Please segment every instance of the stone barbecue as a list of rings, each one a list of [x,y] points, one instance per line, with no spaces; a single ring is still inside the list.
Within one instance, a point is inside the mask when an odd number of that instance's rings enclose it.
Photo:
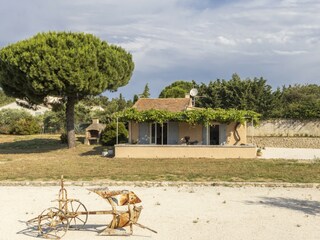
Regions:
[[[99,123],[99,119],[92,119],[92,124],[87,127],[86,130],[85,144],[91,145],[89,144],[99,143],[101,133],[104,129],[106,125],[104,124]]]

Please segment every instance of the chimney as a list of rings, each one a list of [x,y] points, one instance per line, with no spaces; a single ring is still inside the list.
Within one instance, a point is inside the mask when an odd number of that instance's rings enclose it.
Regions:
[[[98,118],[94,118],[93,120],[92,118],[92,123],[95,124],[99,124],[99,119]]]

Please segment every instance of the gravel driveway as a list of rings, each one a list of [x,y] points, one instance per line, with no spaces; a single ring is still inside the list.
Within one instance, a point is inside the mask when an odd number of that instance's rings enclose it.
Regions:
[[[261,151],[264,153],[262,154],[261,158],[270,159],[293,159],[314,160],[320,160],[320,149],[300,148],[275,148],[267,147]]]
[[[154,187],[150,188],[142,187],[118,186],[111,189],[128,189],[133,191],[141,198],[144,209],[139,220],[140,223],[158,231],[158,235],[147,230],[134,226],[134,235],[130,237],[99,236],[97,232],[105,227],[110,221],[110,216],[100,215],[90,215],[87,223],[82,231],[68,231],[62,240],[144,240],[148,239],[157,240],[210,240],[214,239],[221,240],[299,240],[303,239],[312,240],[319,240],[320,226],[319,207],[320,191],[316,188],[298,188],[288,187],[284,188],[262,187],[228,187],[204,186]],[[50,202],[56,198],[59,187],[50,187],[14,186],[10,187],[0,186],[0,209],[2,216],[0,220],[1,231],[0,240],[38,240],[43,238],[38,237],[36,229],[28,228],[23,221],[35,217],[48,207],[57,205],[57,202]],[[96,194],[88,192],[85,187],[67,186],[69,198],[76,198],[81,200],[89,210],[105,210],[110,209],[108,203]]]

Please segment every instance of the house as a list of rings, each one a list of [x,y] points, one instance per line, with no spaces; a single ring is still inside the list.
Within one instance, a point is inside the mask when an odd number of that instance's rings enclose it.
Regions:
[[[194,107],[191,97],[184,98],[168,98],[154,99],[142,98],[137,101],[132,108],[121,116],[128,120],[129,138],[128,144],[119,144],[115,146],[115,156],[121,158],[183,158],[187,157],[198,158],[256,158],[256,147],[251,145],[247,145],[246,134],[246,130],[245,111],[204,109]],[[236,117],[240,119],[233,121],[230,121]]]

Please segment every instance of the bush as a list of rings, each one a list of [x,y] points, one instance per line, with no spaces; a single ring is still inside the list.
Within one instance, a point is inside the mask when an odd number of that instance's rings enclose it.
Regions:
[[[47,111],[46,113],[45,111],[43,123],[44,125],[44,132],[47,133],[61,133],[65,128],[65,113],[62,111]]]
[[[21,134],[23,135],[40,133],[41,131],[41,127],[40,123],[37,118],[32,116],[31,114],[24,110],[4,109],[0,111],[0,133],[3,134]]]
[[[116,140],[117,136],[116,135],[117,127],[115,122],[113,122],[108,124],[107,124],[104,130],[102,131],[100,141],[103,144],[101,145],[109,146],[113,146],[116,144]],[[119,122],[118,129],[118,139],[119,143],[123,143],[127,142],[128,138],[128,132],[123,123]]]
[[[60,141],[63,145],[64,144],[68,143],[68,140],[67,133],[62,133],[60,136]]]
[[[29,135],[41,133],[41,127],[39,123],[35,118],[31,117],[25,117],[27,118],[22,118],[17,121],[14,123],[13,124],[10,130],[10,134],[23,135]]]

